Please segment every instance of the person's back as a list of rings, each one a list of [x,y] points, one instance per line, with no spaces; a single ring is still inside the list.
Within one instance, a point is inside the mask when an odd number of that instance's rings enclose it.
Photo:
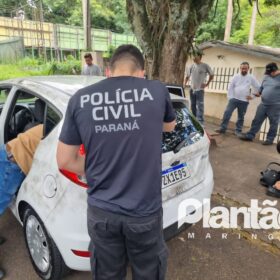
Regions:
[[[141,78],[120,76],[122,77],[113,77],[81,90],[72,98],[69,104],[70,109],[75,110],[75,118],[79,137],[78,141],[72,144],[84,144],[87,152],[86,163],[86,173],[89,186],[89,203],[103,209],[134,216],[147,216],[158,210],[161,206],[161,151],[162,129],[161,123],[164,118],[166,101],[169,97],[169,93],[161,82],[145,80]],[[68,137],[62,133],[61,139]],[[75,134],[71,132],[72,136],[68,135],[73,138]]]
[[[127,257],[131,264],[133,273],[137,279],[155,279],[156,275],[161,271],[160,279],[164,279],[166,265],[160,266],[158,259],[159,253],[165,261],[168,253],[163,239],[162,222],[161,177],[161,154],[162,132],[173,130],[175,125],[175,116],[168,91],[164,85],[157,81],[149,81],[144,79],[144,60],[140,52],[135,46],[125,45],[117,49],[111,61],[111,69],[112,77],[79,91],[70,100],[60,138],[57,157],[59,167],[80,173],[85,169],[88,185],[88,228],[93,246],[92,267],[96,279],[123,279],[126,272]],[[77,153],[80,144],[84,144],[86,152],[86,158],[85,163]]]

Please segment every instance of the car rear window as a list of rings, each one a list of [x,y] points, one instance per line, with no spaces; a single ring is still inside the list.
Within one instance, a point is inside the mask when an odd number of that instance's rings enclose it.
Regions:
[[[164,153],[176,150],[179,144],[184,147],[191,145],[199,141],[204,135],[204,131],[201,125],[189,111],[185,104],[181,102],[173,102],[173,106],[176,113],[176,126],[174,131],[170,132],[163,132],[162,152]]]

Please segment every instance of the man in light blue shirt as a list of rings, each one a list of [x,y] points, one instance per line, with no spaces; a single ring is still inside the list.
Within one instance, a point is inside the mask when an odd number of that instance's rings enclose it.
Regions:
[[[237,109],[238,115],[238,119],[236,123],[236,127],[235,134],[240,137],[242,129],[244,122],[244,117],[246,113],[249,104],[249,100],[253,99],[250,92],[252,87],[254,88],[255,92],[257,92],[260,86],[259,82],[256,79],[253,75],[249,74],[249,62],[242,62],[240,66],[240,73],[236,74],[233,78],[229,86],[228,93],[228,99],[229,99],[227,107],[224,113],[222,122],[219,129],[215,130],[216,132],[224,134],[226,132],[228,124],[233,113],[235,109]]]

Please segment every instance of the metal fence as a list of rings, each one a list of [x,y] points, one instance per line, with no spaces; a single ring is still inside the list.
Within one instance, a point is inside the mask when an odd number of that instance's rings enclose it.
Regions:
[[[21,38],[12,38],[12,39],[1,41],[0,42],[0,63],[12,63],[24,57],[24,46],[23,39]]]
[[[84,32],[82,27],[59,24],[54,24],[45,22],[25,20],[15,19],[4,17],[0,17],[0,38],[8,39],[9,38],[18,36],[24,38],[24,46],[28,48],[37,49],[43,48],[59,50],[77,50],[79,51],[84,49]],[[92,40],[92,46],[94,51],[107,51],[110,45],[116,47],[125,43],[131,43],[137,45],[137,40],[133,34],[120,34],[112,32],[109,30],[91,28]]]

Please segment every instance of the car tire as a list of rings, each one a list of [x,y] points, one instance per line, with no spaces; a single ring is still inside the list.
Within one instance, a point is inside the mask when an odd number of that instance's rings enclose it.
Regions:
[[[62,278],[69,270],[65,264],[61,255],[56,245],[53,240],[49,235],[45,228],[44,224],[32,208],[27,208],[24,213],[23,226],[25,241],[32,264],[34,268],[37,273],[42,279],[49,280],[57,280]]]

